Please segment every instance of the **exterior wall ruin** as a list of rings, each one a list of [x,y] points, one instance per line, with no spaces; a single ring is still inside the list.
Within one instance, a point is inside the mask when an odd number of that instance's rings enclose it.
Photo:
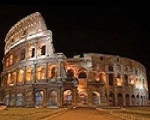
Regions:
[[[91,53],[85,53],[82,58],[78,55],[72,58],[68,58],[62,53],[55,53],[53,46],[52,39],[52,32],[47,29],[45,22],[40,13],[36,12],[19,21],[19,22],[12,27],[6,36],[5,43],[5,55],[3,61],[3,71],[1,74],[3,96],[1,98],[8,106],[13,107],[64,107],[72,106],[79,107],[90,107],[113,106],[148,106],[148,86],[146,74],[146,70],[144,66],[138,62],[131,59],[118,56],[114,55],[110,55]]]

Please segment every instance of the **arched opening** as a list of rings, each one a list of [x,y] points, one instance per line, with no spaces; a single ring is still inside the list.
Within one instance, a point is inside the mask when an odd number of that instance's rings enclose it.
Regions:
[[[128,85],[128,75],[126,73],[124,76],[124,84],[127,85]]]
[[[37,68],[37,72],[36,76],[37,80],[45,79],[45,67],[44,66],[40,66]]]
[[[109,72],[113,72],[113,66],[108,66],[108,70]]]
[[[104,82],[105,84],[107,79],[106,77],[106,73],[104,72],[103,71],[100,75],[100,80]]]
[[[13,63],[13,57],[14,59],[13,55],[10,55],[10,61],[9,65],[12,65]]]
[[[41,89],[39,92],[38,90],[35,94],[35,106],[36,108],[40,108],[43,107],[44,97],[44,93]]]
[[[79,71],[78,78],[87,78],[87,75],[85,71],[81,71],[80,73]]]
[[[9,106],[10,98],[9,100],[9,95],[8,93],[5,97],[5,103],[8,107]]]
[[[35,47],[34,46],[30,46],[28,50],[28,58],[32,58],[35,57]]]
[[[38,42],[38,51],[37,49],[38,56],[46,55],[46,46],[44,42],[40,42],[39,44]]]
[[[96,107],[98,107],[100,104],[100,93],[96,91],[93,91],[92,96],[93,105]]]
[[[40,75],[41,79],[45,79],[45,67],[42,67],[41,70],[41,77]]]
[[[18,93],[17,95],[16,102],[16,106],[19,107],[23,106],[23,97],[22,93]]]
[[[100,77],[101,77],[99,72],[95,71],[94,72],[94,78],[98,83],[100,81]]]
[[[51,72],[51,77],[52,79],[57,77],[56,72],[57,72],[56,67],[52,67]]]
[[[113,85],[114,74],[109,74],[109,85]]]
[[[117,82],[117,86],[122,86],[122,81],[121,76],[118,72],[116,80]]]
[[[34,68],[30,67],[28,69],[27,67],[26,74],[26,81],[28,82],[32,80],[33,80],[33,69]]]
[[[58,75],[58,73],[57,68],[58,70],[57,65],[49,65],[48,68],[48,78],[51,79],[56,79]]]
[[[132,106],[135,106],[135,96],[133,95],[132,94],[131,99]]]
[[[79,91],[78,96],[78,98],[79,106],[84,107],[86,107],[88,102],[88,96],[87,92],[83,91]]]
[[[126,106],[130,106],[130,101],[129,96],[130,95],[126,94]]]
[[[11,73],[8,74],[8,79],[7,83],[9,86],[13,86],[15,82]]]
[[[24,47],[21,51],[20,55],[21,59],[20,57],[21,60],[25,60],[25,49]]]
[[[123,97],[121,93],[119,93],[118,96],[118,106],[123,106]]]
[[[115,98],[113,93],[111,92],[109,95],[109,106],[115,106]]]
[[[31,58],[33,58],[35,55],[35,48],[32,48],[31,54]]]
[[[57,92],[58,91],[54,90],[50,92],[49,102],[49,106],[52,107],[57,107]]]
[[[25,101],[26,107],[32,107],[32,102],[33,98],[32,91],[27,91],[26,94],[25,99],[26,103]]]
[[[12,74],[12,80],[14,84],[16,82],[17,74],[18,73],[14,72]]]
[[[143,106],[145,106],[145,101],[146,103],[145,99],[145,96],[143,96]]]
[[[6,61],[6,67],[10,66],[9,65],[9,58],[7,58]]]
[[[69,78],[73,78],[74,76],[74,71],[72,69],[68,69],[66,74],[67,74],[68,79]]]
[[[41,55],[46,55],[46,46],[45,45],[41,47]]]
[[[15,99],[15,94],[13,92],[10,96],[10,106],[15,106],[16,98]]]
[[[13,82],[11,78],[11,74],[9,72],[7,80],[7,84],[11,86],[11,85]]]
[[[18,83],[23,83],[24,81],[24,71],[21,69],[18,74]]]
[[[144,105],[143,102],[144,104],[143,97],[143,96],[141,96],[141,104],[139,105],[143,106]]]
[[[87,87],[87,75],[86,71],[82,71],[84,70],[78,72],[78,88],[76,88],[80,91],[86,91]]]
[[[136,105],[139,106],[140,104],[139,94],[138,96],[137,94],[136,99]]]
[[[72,91],[70,90],[65,90],[63,95],[64,99],[64,106],[68,106],[72,105]]]

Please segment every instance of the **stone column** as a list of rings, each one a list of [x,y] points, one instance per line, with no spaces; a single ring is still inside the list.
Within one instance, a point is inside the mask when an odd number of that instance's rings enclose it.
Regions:
[[[45,103],[44,107],[48,107],[48,91],[46,87],[45,89]]]
[[[60,87],[58,89],[58,95],[57,96],[58,100],[57,101],[58,107],[62,107],[63,105],[63,89],[64,88]]]
[[[16,87],[18,83],[18,72],[19,72],[17,68],[16,73]],[[7,83],[6,82],[6,84],[7,84]]]
[[[46,63],[46,67],[45,68],[46,72],[45,75],[46,73],[45,77],[47,83],[48,81],[48,63]]]
[[[77,88],[76,87],[73,89],[73,93],[72,96],[73,94],[73,99],[72,103],[74,107],[77,107],[78,105],[77,106],[78,100]]]
[[[37,59],[37,51],[38,47],[38,43],[37,40],[34,44],[35,48],[35,59]]]
[[[115,106],[118,106],[118,97],[116,93],[116,91],[114,91],[115,104]]]
[[[44,73],[44,82],[46,82],[46,81],[47,77],[46,79],[47,74],[46,73],[47,73],[46,68],[47,64],[45,64],[44,66],[45,72],[44,70],[45,75]]]
[[[129,106],[132,106],[132,97],[131,96],[133,95],[129,94]],[[130,91],[129,90],[129,92],[130,92]]]
[[[34,61],[34,67],[33,78],[34,80],[33,82],[35,85],[36,81],[36,61]]]
[[[29,59],[28,58],[28,50],[29,46],[27,45],[25,48],[25,60]],[[25,39],[26,39],[26,38],[25,37]]]
[[[54,53],[53,45],[51,36],[47,36],[46,40],[47,38],[46,43],[46,55],[50,55]]]
[[[61,67],[62,61],[63,60],[59,59],[58,64],[58,77],[57,78],[58,82],[61,81]]]
[[[100,94],[101,98],[101,106],[108,106],[108,100],[107,102],[106,94],[104,93],[106,93],[104,85],[101,90],[101,96]]]
[[[91,91],[88,89],[87,93],[88,91],[88,103],[89,107],[92,107],[93,106],[92,95],[92,91]]]
[[[122,93],[123,101],[123,106],[126,106],[126,98],[125,94]]]
[[[24,84],[26,84],[26,67],[25,65],[24,72]]]

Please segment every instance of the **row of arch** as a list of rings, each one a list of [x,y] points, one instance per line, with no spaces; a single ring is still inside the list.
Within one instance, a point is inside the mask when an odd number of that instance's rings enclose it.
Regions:
[[[25,82],[30,82],[34,80],[34,75],[35,71],[34,69],[36,68],[29,66],[31,67],[27,67],[26,70],[21,69],[17,72],[13,71],[15,72],[8,73],[4,78],[6,79],[8,85],[13,85],[15,82],[20,83],[24,83],[25,79],[27,81]],[[37,80],[46,79],[46,78],[51,79],[56,79],[58,76],[58,69],[57,65],[53,64],[54,65],[48,65],[47,72],[46,71],[46,67],[44,66],[38,66],[36,69],[36,76],[35,76]],[[114,80],[114,74],[110,73],[108,74],[109,84],[110,85],[114,85],[114,81],[115,83],[116,82],[118,86],[121,86],[123,83],[123,81],[121,77],[120,76],[120,75],[117,76],[116,81],[115,82]],[[103,80],[106,84],[106,73],[102,72],[101,74],[95,74],[95,80],[98,81]],[[80,78],[87,78],[87,73],[84,69],[84,71],[79,71],[79,72],[77,77]],[[126,85],[130,84],[134,84],[133,78],[129,83],[128,77],[125,73],[124,77],[124,81],[125,79],[124,84]],[[67,77],[70,78],[74,77],[74,71],[71,69],[69,69],[65,72],[67,73]],[[139,83],[137,79],[135,82],[136,83],[135,85],[137,88],[140,87],[142,88],[147,87],[142,84],[144,83]]]
[[[111,86],[115,84],[118,86],[122,86],[124,84],[126,86],[131,85],[129,84],[134,85],[135,85],[136,88],[143,89],[145,87],[147,90],[146,84],[143,78],[142,80],[140,79],[138,79],[132,78],[126,74],[124,74],[123,78],[122,75],[118,73],[116,78],[113,73],[109,73],[108,76],[108,84]],[[104,81],[102,82],[106,83],[107,79],[106,73],[105,72],[101,72],[93,71],[93,76],[96,81]],[[77,77],[77,75],[75,73],[77,72],[72,69],[68,69],[67,72],[67,76],[68,78]],[[82,74],[83,75],[78,77],[82,78],[87,78],[87,74],[86,72]]]
[[[131,71],[131,67],[127,66],[125,66],[124,69],[125,72],[129,72],[133,71],[132,69]],[[111,72],[115,71],[114,70],[114,67],[111,65],[108,66],[108,71]],[[140,70],[137,70],[135,67],[134,69],[134,73],[136,74],[134,75],[138,75],[139,72],[140,74]],[[116,65],[116,69],[117,71],[121,71],[121,66],[120,65]],[[143,70],[143,72],[144,72],[144,71]]]
[[[15,24],[12,28],[14,29],[10,29],[10,30],[7,35],[5,39],[6,45],[5,49],[5,53],[8,52],[10,47],[14,45],[14,44],[19,42],[19,40],[27,36],[28,36],[32,35],[36,33],[47,29],[45,24],[43,20],[44,19],[39,19],[39,17],[37,18],[38,17],[34,17],[34,22],[32,18],[32,21],[28,19],[29,24],[28,22],[28,24],[24,24],[24,21],[23,24],[19,22],[19,25],[17,22],[17,27]]]
[[[45,105],[44,100],[45,94],[43,90],[39,90],[35,92],[35,95],[32,91],[28,91],[24,94],[22,93],[12,94],[14,93],[10,94],[7,94],[5,97],[5,102],[7,106],[11,106],[11,107],[15,106],[20,107],[26,106],[24,107],[42,107],[46,105],[48,107],[52,106],[51,107],[55,106],[55,108],[58,104],[58,99],[57,101],[58,97],[57,94],[58,94],[56,90],[50,91],[50,94],[49,92],[47,102]]]
[[[88,105],[88,96],[87,92],[83,91],[79,91],[78,94],[77,101],[75,101],[81,105],[81,106]],[[64,102],[63,100],[64,105],[63,103],[64,106],[72,105],[73,99],[73,92],[70,90],[65,90],[63,95],[64,99],[63,97]],[[92,91],[92,102],[93,106],[97,107],[100,106],[101,102],[100,93],[97,91]]]
[[[13,94],[7,94],[5,97],[5,102],[7,106],[14,107],[14,106],[21,107],[25,106],[26,107],[58,107],[59,102],[58,99],[59,96],[57,90],[53,90],[48,93],[48,97],[43,90],[39,90],[35,92],[35,94],[31,91],[27,91],[25,94],[21,93],[22,92],[16,94],[12,93]],[[71,106],[73,105],[73,94],[71,90],[65,90],[63,93],[63,98],[62,96],[63,102],[64,103],[62,103],[64,107]],[[96,91],[93,91],[92,94],[92,100],[93,106],[99,106],[101,102],[100,98],[100,94]],[[78,93],[78,98],[77,103],[87,104],[88,100],[88,96],[87,93],[83,92],[79,92],[81,93]],[[45,99],[47,99],[46,102],[45,104]]]
[[[38,66],[36,69],[36,70],[35,69],[34,67],[30,66],[25,69],[27,70],[20,69],[17,73],[16,71],[9,73],[4,77],[6,80],[8,85],[14,85],[16,83],[24,83],[26,80],[27,84],[29,81],[29,83],[34,81],[35,78],[33,77],[36,77],[37,81],[38,80],[46,79],[46,67],[44,66]],[[47,78],[51,80],[52,79],[56,79],[58,75],[58,68],[56,64],[51,64],[53,65],[48,65],[48,67]],[[37,71],[36,72],[36,76],[35,74],[35,71]]]
[[[109,95],[109,105],[112,106],[117,106],[115,105],[120,106],[124,106],[124,102],[125,104],[125,106],[142,106],[146,105],[146,97],[141,95],[142,96],[136,95],[138,96],[132,95],[131,96],[128,94],[126,94],[124,98],[123,95],[124,94],[118,93],[117,97],[116,99],[114,93],[111,92]],[[115,100],[115,98],[117,101],[117,105]]]
[[[27,91],[25,94],[20,92],[16,93],[17,94],[12,93],[10,94],[6,94],[5,98],[5,102],[7,106],[16,106],[20,107],[24,106],[29,107],[46,107],[44,106],[51,107],[58,107],[60,101],[58,100],[59,96],[58,92],[59,91],[55,90],[48,91],[47,96],[46,93],[42,90],[38,90],[34,92],[32,91]],[[126,94],[124,97],[122,93],[118,93],[116,97],[114,94],[115,93],[110,92],[108,100],[109,106],[143,106],[147,105],[147,99],[145,96],[133,95]],[[68,89],[68,90],[63,91],[62,102],[62,106],[71,106],[73,105],[74,97],[73,91]],[[93,106],[97,107],[100,106],[101,102],[101,96],[99,92],[97,91],[92,91],[92,102]],[[77,103],[82,103],[82,105],[87,104],[88,104],[88,94],[85,92],[82,91],[78,93]]]
[[[8,56],[6,56],[5,61],[5,66],[7,67],[19,62],[19,61],[27,59],[34,58],[37,56],[35,55],[40,56],[46,55],[46,43],[44,42],[38,42],[36,45],[36,43],[31,45],[27,48],[21,48],[20,52],[19,50],[19,55],[17,51],[16,50],[16,54],[11,54]]]
[[[51,64],[47,66],[47,67],[43,65],[44,66],[37,66],[35,71],[35,67],[31,66],[26,67],[25,71],[24,69],[20,69],[18,72],[16,71],[11,72],[3,76],[4,81],[7,81],[7,85],[13,86],[13,85],[17,83],[22,84],[26,82],[27,83],[31,83],[35,82],[34,80],[36,79],[37,81],[47,79],[52,80],[56,80],[58,76],[58,66],[55,64]],[[81,70],[78,74],[78,78],[87,78],[87,74],[86,71]],[[69,70],[65,72],[67,72],[67,77],[73,77],[71,71]]]
[[[134,77],[130,75],[129,77],[127,74],[124,74],[123,78],[121,75],[121,73],[120,75],[118,72],[117,77],[115,77],[119,82],[119,79],[122,84],[123,81],[121,80],[124,80],[124,84],[126,85],[131,84],[133,84],[137,82],[139,83],[143,83],[143,85],[145,81],[143,80],[145,79],[140,80],[142,79],[132,78]],[[114,81],[113,83],[114,75],[113,73],[109,73],[108,78],[109,76],[109,85],[113,85]]]

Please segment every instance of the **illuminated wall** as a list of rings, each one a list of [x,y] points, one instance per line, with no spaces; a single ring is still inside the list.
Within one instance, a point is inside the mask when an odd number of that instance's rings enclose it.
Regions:
[[[131,59],[118,56],[114,55],[110,55],[90,53],[84,54],[82,58],[78,55],[67,59],[63,53],[55,53],[53,46],[52,39],[52,32],[47,29],[45,22],[40,13],[36,12],[24,18],[18,22],[11,28],[6,36],[5,41],[5,54],[3,60],[3,72],[1,73],[2,83],[2,91],[4,91],[3,98],[2,98],[8,106],[15,107],[51,107],[74,106],[89,106],[93,107],[108,106],[144,106],[148,105],[148,86],[147,81],[146,70],[144,66],[140,63]]]

